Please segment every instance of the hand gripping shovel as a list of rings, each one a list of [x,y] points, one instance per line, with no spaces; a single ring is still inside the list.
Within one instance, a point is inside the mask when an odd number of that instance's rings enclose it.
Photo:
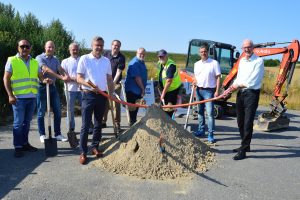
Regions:
[[[45,148],[45,152],[46,156],[52,157],[57,155],[57,142],[56,138],[52,138],[51,127],[50,107],[50,98],[49,83],[46,84],[47,102],[47,110],[48,124],[48,128],[49,136],[48,138],[44,140]]]
[[[67,106],[67,116],[68,120],[69,130],[67,134],[68,140],[69,143],[71,148],[75,148],[77,147],[79,143],[75,133],[74,130],[71,129],[71,122],[70,109],[69,105],[70,107],[70,102],[68,90],[68,85],[69,84],[65,83],[65,90],[67,91],[65,91]]]

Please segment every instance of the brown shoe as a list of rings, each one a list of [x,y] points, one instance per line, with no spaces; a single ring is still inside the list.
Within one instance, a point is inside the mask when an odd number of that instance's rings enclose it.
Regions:
[[[83,165],[86,164],[87,158],[85,154],[83,153],[80,154],[79,163]]]
[[[96,148],[93,148],[91,152],[92,152],[93,155],[97,155],[95,156],[97,157],[100,158],[98,157],[103,157],[103,153]]]

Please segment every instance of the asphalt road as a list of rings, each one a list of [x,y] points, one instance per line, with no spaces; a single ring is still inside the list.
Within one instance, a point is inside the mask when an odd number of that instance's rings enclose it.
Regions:
[[[256,199],[288,199],[300,199],[300,141],[299,137],[300,131],[300,111],[289,111],[288,115],[291,119],[290,128],[268,133],[256,131],[252,141],[251,152],[247,154],[247,159],[236,161],[232,160],[233,155],[232,149],[238,147],[240,143],[235,117],[226,117],[221,120],[216,120],[216,130],[215,137],[217,141],[215,148],[217,162],[209,171],[202,174],[195,174],[192,179],[182,179],[166,181],[142,180],[135,178],[110,173],[102,169],[96,168],[90,163],[84,166],[79,164],[79,151],[70,149],[68,143],[58,142],[58,156],[50,158],[45,157],[44,145],[39,142],[36,118],[32,123],[30,135],[30,143],[39,148],[39,152],[27,153],[23,158],[13,158],[12,133],[12,126],[0,127],[0,199],[100,199],[105,200],[116,199],[129,200],[142,199],[207,199],[211,200]],[[113,136],[111,126],[102,131],[107,139]],[[67,132],[65,117],[62,121],[63,134]],[[190,120],[192,131],[196,126],[197,121]],[[126,118],[124,113],[122,120],[125,129],[127,127]],[[176,118],[177,122],[183,124],[185,118]],[[77,125],[81,124],[81,118],[76,118]],[[79,126],[75,129],[79,132]]]

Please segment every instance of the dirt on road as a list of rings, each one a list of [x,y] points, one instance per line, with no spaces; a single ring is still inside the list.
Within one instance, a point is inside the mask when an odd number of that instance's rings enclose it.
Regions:
[[[193,175],[207,170],[215,161],[215,157],[208,145],[202,142],[169,117],[158,107],[153,105],[148,109],[144,117],[120,136],[119,140],[112,140],[104,142],[101,148],[105,149],[104,158],[94,161],[94,165],[115,173],[133,176],[143,179],[153,179],[162,180],[173,179],[181,177],[189,177]],[[162,144],[158,143],[162,137]]]

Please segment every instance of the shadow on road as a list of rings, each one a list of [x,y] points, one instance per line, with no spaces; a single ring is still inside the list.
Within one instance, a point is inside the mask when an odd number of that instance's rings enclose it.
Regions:
[[[256,148],[254,152],[257,153],[254,155],[250,155],[247,157],[252,158],[256,158],[261,159],[270,158],[274,159],[285,158],[296,158],[300,157],[300,147],[293,146],[275,145],[258,145],[264,148],[261,148],[263,149]],[[263,155],[256,155],[259,153],[265,154]],[[270,146],[273,149],[269,149]],[[270,154],[268,155],[264,155],[266,154]],[[267,148],[265,148],[265,147],[269,147]]]
[[[13,190],[17,190],[22,191],[22,188],[18,187],[19,183],[28,176],[33,176],[38,175],[34,170],[43,163],[50,162],[46,156],[44,149],[40,149],[36,152],[25,152],[24,156],[20,158],[14,158],[14,149],[0,149],[0,199],[6,196],[9,192]],[[75,155],[73,154],[79,155],[78,149],[74,150],[67,148],[58,148],[59,155],[56,157],[63,157],[69,155]]]

